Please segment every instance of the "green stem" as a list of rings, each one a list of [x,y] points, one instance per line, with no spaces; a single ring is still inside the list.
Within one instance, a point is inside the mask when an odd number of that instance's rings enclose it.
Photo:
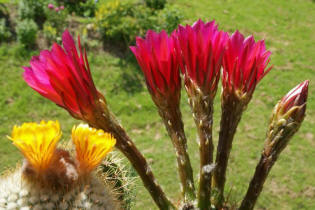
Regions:
[[[256,167],[254,175],[250,183],[246,194],[243,200],[239,209],[242,210],[251,210],[253,209],[260,194],[263,188],[266,179],[272,167],[278,158],[280,154],[285,148],[294,134],[297,132],[300,126],[303,119],[303,117],[301,121],[296,121],[292,118],[284,119],[286,118],[282,116],[278,117],[276,112],[274,112],[271,119],[264,148],[259,162]]]
[[[276,160],[277,159],[273,157],[269,158],[262,154],[259,162],[257,166],[256,167],[255,173],[250,183],[246,194],[239,209],[240,210],[251,210],[253,209],[258,198],[263,188],[263,185],[270,171]]]
[[[178,167],[178,171],[182,185],[183,189],[182,188],[182,193],[184,197],[185,202],[189,201],[193,201],[196,197],[193,177],[193,173],[192,169],[191,164],[187,150],[187,142],[186,137],[184,131],[184,126],[182,121],[181,114],[179,108],[174,106],[170,106],[164,109],[159,108],[159,112],[164,122],[165,126],[172,141],[176,154],[177,161]]]
[[[157,182],[150,167],[145,158],[137,148],[125,131],[119,124],[115,119],[115,117],[108,111],[106,107],[102,110],[103,113],[96,114],[97,118],[94,122],[90,123],[92,127],[95,127],[111,133],[115,137],[116,141],[116,146],[128,159],[139,175],[144,185],[150,194],[157,206],[162,210],[167,210],[176,209],[175,207],[166,196],[159,184]]]
[[[213,146],[212,135],[213,113],[213,101],[211,96],[205,96],[200,92],[193,90],[189,90],[191,91],[187,91],[189,97],[189,101],[194,118],[196,126],[198,131],[199,141],[200,167],[199,187],[198,192],[198,208],[202,210],[208,210],[211,206],[210,202],[211,188],[211,177],[213,158]]]

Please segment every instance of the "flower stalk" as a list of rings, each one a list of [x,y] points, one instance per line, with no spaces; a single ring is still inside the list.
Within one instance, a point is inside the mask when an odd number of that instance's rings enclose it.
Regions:
[[[189,202],[195,200],[195,191],[192,168],[187,150],[187,142],[185,134],[179,106],[180,98],[180,91],[181,87],[179,67],[179,60],[174,49],[176,40],[172,37],[169,37],[165,31],[159,33],[149,30],[146,35],[145,40],[137,36],[136,46],[131,46],[130,48],[136,57],[139,65],[143,71],[148,89],[162,119],[170,137],[176,154],[179,175],[182,186],[182,194],[184,198],[184,202]]]
[[[180,65],[181,71],[184,76],[185,83],[185,87],[191,109],[198,132],[199,140],[200,170],[198,196],[198,207],[203,210],[210,208],[211,178],[213,156],[212,127],[213,119],[213,100],[216,94],[218,82],[220,77],[220,71],[224,49],[224,46],[228,36],[225,32],[219,31],[217,26],[214,21],[204,23],[202,20],[198,20],[193,25],[179,26],[172,36],[175,37],[176,43],[176,53],[180,60]]]
[[[171,104],[167,104],[167,107],[159,107],[158,111],[160,115],[163,120],[164,124],[171,139],[175,150],[178,167],[178,171],[181,183],[182,183],[182,193],[184,197],[185,202],[192,201],[196,198],[194,185],[193,174],[191,164],[187,150],[187,140],[184,131],[184,126],[182,120],[181,113],[178,107],[174,106]]]
[[[267,68],[269,61],[270,52],[266,51],[264,41],[255,42],[253,36],[245,38],[242,34],[237,31],[229,37],[223,59],[222,89],[221,100],[221,107],[222,111],[219,136],[219,140],[217,148],[216,165],[213,178],[213,185],[218,192],[218,194],[215,199],[215,204],[217,208],[221,209],[224,201],[224,188],[226,177],[226,172],[230,153],[234,136],[243,112],[246,108],[251,99],[256,86],[261,79],[270,71],[272,67]]]
[[[92,122],[88,122],[91,126],[96,128],[101,129],[112,134],[116,140],[116,146],[127,158],[137,172],[146,188],[154,201],[159,208],[167,210],[170,209],[175,209],[174,205],[171,202],[166,196],[160,185],[158,184],[150,167],[146,159],[138,149],[134,143],[130,138],[122,127],[117,121],[112,113],[108,109],[105,101],[101,100],[99,102],[103,107],[96,116],[97,116],[97,121]]]
[[[222,112],[220,126],[219,136],[219,140],[217,148],[216,163],[216,167],[214,171],[213,180],[212,186],[219,192],[215,200],[216,204],[217,205],[221,206],[224,201],[224,196],[223,198],[224,191],[224,187],[226,179],[226,173],[228,162],[229,157],[232,146],[233,139],[236,132],[237,127],[240,121],[243,112],[246,108],[245,104],[238,100],[236,96],[231,95],[227,98],[223,92],[221,98],[221,108]]]
[[[202,97],[202,94],[196,94],[190,95],[188,89],[187,91],[189,98],[189,102],[192,110],[195,123],[197,128],[199,140],[200,165],[200,173],[198,195],[198,207],[201,209],[210,209],[210,204],[211,182],[211,178],[213,167],[212,162],[213,164],[213,151],[214,147],[213,146],[212,135],[213,113],[213,99],[208,96]]]
[[[250,183],[246,194],[243,200],[239,209],[242,210],[252,210],[263,188],[264,183],[272,167],[277,160],[280,154],[284,149],[287,145],[292,137],[298,130],[301,125],[305,115],[306,104],[308,88],[308,81],[305,81],[297,86],[293,89],[284,97],[278,103],[275,107],[272,114],[270,122],[269,128],[265,142],[264,148],[262,152],[260,160],[256,167],[254,175]]]

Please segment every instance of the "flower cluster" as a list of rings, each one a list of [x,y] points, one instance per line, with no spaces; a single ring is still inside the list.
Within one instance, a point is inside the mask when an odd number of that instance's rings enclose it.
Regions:
[[[60,125],[58,121],[43,121],[40,123],[25,123],[20,126],[14,126],[10,139],[12,140],[13,144],[19,148],[26,160],[24,164],[24,173],[29,179],[34,179],[38,182],[52,186],[56,186],[61,183],[74,182],[79,178],[92,172],[96,167],[112,149],[116,142],[116,140],[108,133],[104,133],[104,131],[91,128],[87,125],[81,125],[73,127],[72,134],[72,139],[76,149],[76,161],[73,161],[67,151],[63,149],[57,149],[57,144],[60,139],[61,135]]]
[[[232,91],[241,97],[247,94],[251,96],[257,84],[269,71],[271,67],[266,70],[271,52],[266,51],[264,41],[255,42],[252,36],[246,38],[237,31],[230,36],[219,30],[214,21],[206,23],[199,20],[192,26],[180,27],[169,37],[165,31],[159,33],[149,30],[144,40],[138,36],[135,46],[130,47],[136,58],[145,76],[148,89],[153,96],[168,96],[169,100],[174,100],[174,96],[179,94],[181,84],[179,68],[184,75],[186,84],[192,81],[200,89],[213,97],[215,95],[220,75],[220,68],[223,67],[222,82],[224,92],[230,93]],[[86,53],[82,51],[79,39],[79,55],[77,52],[74,41],[69,32],[65,31],[63,35],[63,48],[55,43],[51,51],[45,50],[41,52],[39,56],[34,56],[30,63],[31,67],[24,67],[24,79],[31,87],[45,97],[53,101],[58,105],[68,110],[74,117],[82,119],[91,118],[96,108],[100,95],[96,89],[89,69]]]
[[[199,20],[192,25],[180,26],[169,35],[165,31],[157,32],[149,30],[144,38],[137,37],[135,46],[130,47],[144,75],[147,87],[171,138],[176,154],[182,190],[183,200],[185,208],[193,208],[197,196],[198,203],[197,207],[201,209],[208,209],[213,203],[217,209],[223,209],[226,172],[233,139],[242,115],[248,104],[258,83],[273,68],[269,65],[271,52],[266,49],[264,41],[260,40],[256,42],[253,36],[245,37],[238,31],[230,35],[226,32],[219,30],[215,21],[205,22]],[[142,179],[145,186],[158,206],[162,209],[170,209],[175,207],[165,195],[162,189],[157,183],[146,160],[118,122],[108,109],[104,98],[95,87],[90,70],[86,53],[82,49],[78,38],[78,53],[74,40],[68,31],[64,31],[62,38],[63,47],[55,43],[51,50],[42,50],[39,56],[34,56],[30,62],[30,67],[24,67],[23,77],[27,84],[37,92],[65,109],[74,117],[85,121],[90,125],[104,130],[97,130],[86,125],[81,125],[72,129],[72,138],[76,148],[76,160],[67,162],[68,165],[73,166],[79,175],[90,173],[113,147],[117,141],[117,147],[130,161]],[[39,173],[49,170],[56,160],[64,159],[71,160],[71,155],[55,148],[61,134],[58,123],[51,122],[45,123],[38,124],[28,124],[14,128],[11,139],[22,152],[27,160],[28,167]],[[275,132],[269,132],[270,142],[274,142],[273,134],[284,139],[279,147],[278,155],[286,145],[289,139],[298,129],[304,117],[307,97],[308,81],[305,81],[288,93],[277,105],[274,111],[270,129],[279,131],[279,135]],[[196,197],[192,167],[187,150],[187,143],[180,111],[181,73],[184,79],[185,87],[199,135],[200,170],[198,194]],[[213,160],[214,149],[212,139],[213,107],[213,101],[217,91],[220,78],[222,82],[221,106],[222,111],[219,136],[215,164]],[[263,183],[269,172],[269,168],[264,178],[252,186],[261,186],[252,193],[258,196]],[[214,203],[210,202],[212,187],[216,188],[217,193]],[[215,166],[214,172],[203,169]],[[48,5],[48,9],[53,9],[54,5]],[[257,198],[248,197],[251,202]],[[114,137],[109,134],[103,131],[110,131]],[[64,174],[69,174],[67,170]]]
[[[48,9],[53,10],[55,10],[57,12],[64,10],[65,8],[63,5],[59,7],[57,5],[56,7],[51,3],[50,3],[47,5]]]
[[[153,94],[158,90],[164,95],[180,88],[180,84],[178,72],[178,65],[185,78],[186,86],[191,81],[197,85],[202,91],[207,93],[213,97],[217,89],[217,84],[219,80],[221,67],[223,67],[223,74],[222,83],[224,91],[233,91],[240,96],[246,94],[251,95],[259,81],[270,71],[271,67],[265,70],[269,62],[270,51],[266,51],[264,41],[255,42],[253,35],[245,39],[241,33],[237,31],[230,36],[226,32],[220,31],[214,21],[205,23],[199,19],[194,25],[179,26],[169,38],[163,30],[160,34],[149,30],[144,40],[138,36],[136,46],[131,47],[132,52],[134,53],[141,68],[144,73],[150,93]]]

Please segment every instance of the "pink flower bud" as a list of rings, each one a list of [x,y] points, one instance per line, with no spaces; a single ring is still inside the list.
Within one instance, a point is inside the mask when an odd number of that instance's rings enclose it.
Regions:
[[[48,7],[50,10],[54,9],[54,5],[50,3],[49,5],[48,3]]]
[[[60,6],[59,8],[60,10],[64,10],[64,6]]]
[[[292,118],[299,121],[300,120],[304,118],[306,108],[306,104],[308,92],[308,87],[309,81],[307,80],[298,85],[290,91],[283,97],[279,103],[278,107],[278,115],[287,115]]]

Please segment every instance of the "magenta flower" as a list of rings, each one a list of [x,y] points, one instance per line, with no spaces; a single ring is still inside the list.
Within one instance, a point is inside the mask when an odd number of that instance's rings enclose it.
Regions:
[[[253,36],[250,36],[245,39],[243,35],[237,31],[230,36],[227,44],[227,48],[224,55],[223,62],[223,75],[222,82],[224,91],[236,91],[240,97],[241,96],[246,95],[250,97],[259,81],[271,70],[272,66],[265,70],[270,60],[269,57],[271,53],[270,51],[266,51],[264,41],[262,40],[255,42]]]
[[[173,35],[177,37],[176,50],[180,59],[180,65],[182,73],[185,75],[185,81],[186,85],[190,84],[188,80],[192,80],[204,93],[210,93],[214,97],[217,89],[217,85],[220,77],[220,72],[225,44],[228,39],[227,33],[218,30],[218,26],[213,21],[205,23],[200,19],[192,25],[192,26],[186,25],[186,27],[180,26]]]
[[[59,7],[60,10],[64,10],[64,6],[63,5]]]
[[[137,36],[136,42],[136,46],[131,46],[130,49],[134,54],[144,74],[149,92],[153,95],[160,94],[165,95],[180,91],[180,86],[179,63],[174,51],[175,43],[174,39],[168,36],[166,32],[164,31],[157,33],[151,30],[149,30],[146,35],[145,40]]]
[[[165,30],[159,33],[149,30],[146,35],[145,39],[137,37],[136,42],[136,46],[131,46],[130,49],[134,54],[144,74],[148,89],[162,119],[170,137],[171,137],[172,143],[176,151],[178,168],[180,180],[182,184],[182,194],[185,200],[193,200],[195,196],[194,182],[192,169],[187,151],[187,140],[185,134],[179,105],[181,84],[178,58],[175,52],[175,41],[173,37],[169,37]],[[170,208],[161,208],[165,210]]]
[[[55,9],[56,12],[59,12],[59,8],[57,6]]]
[[[50,3],[49,2],[48,7],[50,10],[54,9],[54,5]]]
[[[41,51],[39,56],[34,56],[30,62],[30,67],[23,67],[24,71],[23,76],[26,83],[40,94],[54,102],[58,105],[66,109],[73,116],[80,119],[86,119],[92,116],[93,111],[100,96],[94,85],[91,74],[86,54],[86,51],[83,54],[80,43],[80,38],[78,41],[79,50],[80,54],[78,54],[74,41],[67,29],[63,34],[62,38],[63,48],[57,44],[54,43],[51,51],[45,50]]]

